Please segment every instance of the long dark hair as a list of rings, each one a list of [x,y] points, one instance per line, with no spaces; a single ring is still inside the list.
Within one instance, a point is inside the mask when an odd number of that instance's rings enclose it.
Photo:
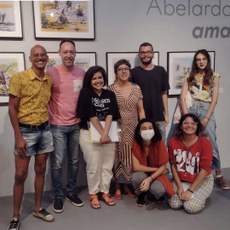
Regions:
[[[184,114],[181,118],[177,126],[175,131],[175,135],[176,137],[181,139],[183,136],[182,126],[185,119],[189,117],[192,118],[193,121],[197,123],[197,129],[195,133],[197,136],[201,136],[204,135],[204,130],[199,118],[195,115],[191,113],[186,113],[188,114]]]
[[[157,126],[151,121],[147,119],[141,119],[138,123],[135,130],[134,135],[134,139],[142,149],[143,147],[143,140],[140,134],[140,129],[142,124],[148,122],[150,122],[153,126],[153,127],[155,134],[152,138],[151,141],[152,143],[156,143],[158,141],[162,140],[162,137],[160,132]]]
[[[104,81],[104,86],[107,85],[107,75],[103,67],[99,66],[93,66],[89,68],[85,74],[83,82],[83,88],[92,88],[91,83],[93,76],[98,72],[100,72],[102,74]]]
[[[188,82],[189,84],[193,82],[195,80],[195,76],[199,71],[199,69],[197,65],[197,56],[200,54],[204,55],[207,59],[207,65],[204,71],[205,72],[204,74],[203,83],[208,86],[211,84],[213,84],[213,70],[211,68],[211,59],[209,54],[207,50],[203,49],[201,49],[197,51],[196,52],[193,59],[191,70],[190,74],[188,78]]]

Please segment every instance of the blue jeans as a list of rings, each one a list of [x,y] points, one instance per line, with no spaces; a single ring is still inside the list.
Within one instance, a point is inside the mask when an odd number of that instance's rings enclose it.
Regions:
[[[79,153],[79,135],[80,129],[78,124],[74,125],[61,126],[59,125],[51,125],[52,135],[53,133],[54,150],[50,157],[51,157],[51,174],[53,190],[54,195],[55,199],[64,197],[64,189],[62,184],[63,178],[62,179],[63,163],[67,154],[68,162],[67,177],[66,194],[71,195],[75,193],[78,167]]]
[[[207,136],[211,142],[213,147],[213,154],[212,169],[215,170],[221,170],[221,165],[220,160],[219,151],[217,143],[216,130],[216,123],[214,115],[212,114],[205,128],[205,133],[206,131]],[[192,106],[189,108],[189,112],[198,116],[201,121],[203,120],[210,105],[210,103],[206,102],[198,101],[194,101]]]
[[[50,153],[51,152],[54,150],[53,143],[53,139],[52,134],[50,130],[50,125],[47,125],[47,126],[41,129],[31,128],[24,127],[20,127],[20,130],[27,145],[27,147],[26,156],[31,157],[29,156],[34,156],[38,154]],[[17,155],[16,149],[15,151],[15,155]]]
[[[175,130],[176,130],[178,124],[174,124],[172,121],[170,129],[168,133],[166,144],[167,148],[168,146],[168,144],[171,139],[175,134]]]

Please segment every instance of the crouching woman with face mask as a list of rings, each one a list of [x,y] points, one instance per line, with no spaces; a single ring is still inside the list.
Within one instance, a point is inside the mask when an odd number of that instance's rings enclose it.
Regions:
[[[137,195],[137,199],[136,204],[140,207],[144,206],[146,199],[153,201],[163,200],[162,199],[166,193],[169,198],[175,193],[173,187],[171,183],[167,177],[167,171],[166,166],[168,162],[168,155],[165,144],[157,127],[150,121],[146,119],[142,119],[138,124],[135,130],[134,137],[134,141],[132,147],[132,156],[133,172],[131,181],[135,189]]]

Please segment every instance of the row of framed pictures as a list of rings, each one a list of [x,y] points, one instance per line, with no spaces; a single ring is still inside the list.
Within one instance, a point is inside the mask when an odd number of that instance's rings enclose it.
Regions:
[[[12,53],[14,52],[5,52],[1,53],[0,51],[0,103],[7,103],[8,101],[9,83],[11,78],[14,73],[25,70],[26,66],[25,65],[25,56],[24,52]],[[74,63],[85,70],[86,70],[91,66],[96,65],[97,62],[96,57],[96,52],[78,52]],[[61,59],[57,52],[48,52],[49,60],[46,66],[46,70],[49,68],[59,64],[61,64]]]
[[[55,39],[65,38],[80,39],[95,39],[95,21],[94,0],[66,1],[56,1],[53,0],[49,1],[33,1],[33,12],[34,18],[35,38],[38,39],[50,39],[48,38]],[[12,1],[0,1],[0,38],[9,38],[22,39],[23,37],[22,27],[21,8],[21,2],[18,0]]]
[[[176,95],[180,94],[181,88],[183,83],[184,77],[186,73],[190,72],[192,62],[195,51],[188,51],[184,52],[167,52],[167,69],[169,77],[169,82],[170,86],[169,95]],[[9,81],[13,74],[19,71],[23,71],[25,68],[25,56],[23,52],[15,53],[8,52],[0,53],[0,102],[4,103],[8,102],[8,97]],[[106,52],[106,62],[108,77],[108,83],[109,85],[113,83],[115,79],[114,72],[114,64],[120,59],[128,59],[132,67],[138,66],[140,62],[137,52]],[[76,57],[75,64],[81,67],[86,71],[89,67],[97,64],[96,52],[78,52]],[[49,60],[46,66],[46,69],[51,67],[55,65],[61,64],[61,59],[57,52],[48,52]],[[209,51],[211,59],[212,69],[215,70],[215,51]],[[159,65],[160,52],[154,52],[153,64]]]

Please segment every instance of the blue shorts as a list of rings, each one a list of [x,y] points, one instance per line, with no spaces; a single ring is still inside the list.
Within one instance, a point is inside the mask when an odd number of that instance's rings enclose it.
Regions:
[[[40,127],[32,126],[24,127],[24,125],[21,126],[19,123],[20,130],[25,141],[27,145],[26,157],[27,156],[34,156],[38,154],[50,153],[51,152],[54,150],[53,143],[53,137],[50,129],[50,125],[48,124],[47,124],[44,126]],[[15,155],[17,155],[16,149],[15,151]]]

